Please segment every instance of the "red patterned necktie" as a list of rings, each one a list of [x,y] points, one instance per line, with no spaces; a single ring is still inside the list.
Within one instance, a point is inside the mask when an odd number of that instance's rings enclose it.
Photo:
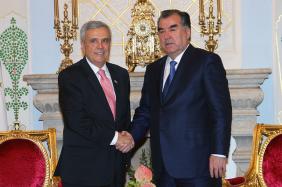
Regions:
[[[113,115],[113,116],[115,120],[116,110],[116,100],[113,87],[110,80],[109,80],[105,74],[105,71],[102,69],[101,68],[98,72],[99,75],[101,76],[100,83],[102,87],[107,100]]]

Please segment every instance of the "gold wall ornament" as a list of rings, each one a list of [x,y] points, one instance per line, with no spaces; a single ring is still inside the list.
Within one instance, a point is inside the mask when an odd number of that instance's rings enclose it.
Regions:
[[[147,0],[138,0],[134,6],[132,10],[132,22],[130,28],[128,32],[129,39],[125,47],[126,63],[129,72],[133,72],[137,65],[144,67],[162,56],[160,48],[159,41],[157,34],[157,29],[155,23],[153,19],[154,15],[154,8],[152,4]]]
[[[72,0],[72,21],[69,20],[68,15],[68,6],[65,2],[64,7],[64,17],[62,21],[60,21],[59,16],[59,11],[58,0],[54,0],[54,27],[56,34],[56,39],[57,41],[61,39],[63,40],[63,44],[60,44],[61,48],[61,53],[63,53],[65,57],[62,61],[60,65],[59,69],[57,73],[61,72],[64,69],[73,64],[73,62],[71,58],[70,60],[70,55],[73,51],[73,44],[70,44],[70,40],[74,40],[77,38],[77,34],[76,30],[78,29],[78,4],[77,0]],[[62,27],[60,26],[60,22],[62,23]]]
[[[205,45],[206,49],[212,52],[218,47],[218,40],[216,40],[215,41],[214,36],[219,35],[220,37],[221,30],[222,20],[221,22],[222,14],[222,7],[221,0],[217,0],[217,15],[216,19],[213,13],[214,7],[214,0],[209,0],[209,13],[207,17],[205,17],[204,4],[204,0],[199,0],[199,23],[201,30],[200,32],[202,37],[207,36],[208,36],[208,40],[205,40],[206,44]],[[205,20],[206,18],[207,20],[207,21]]]

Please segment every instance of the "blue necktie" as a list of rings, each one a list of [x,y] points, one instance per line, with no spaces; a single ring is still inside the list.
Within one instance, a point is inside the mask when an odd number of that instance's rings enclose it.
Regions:
[[[169,75],[166,80],[163,90],[162,95],[163,99],[165,97],[168,91],[170,85],[175,74],[175,65],[178,63],[175,61],[171,61],[170,64],[170,71]]]

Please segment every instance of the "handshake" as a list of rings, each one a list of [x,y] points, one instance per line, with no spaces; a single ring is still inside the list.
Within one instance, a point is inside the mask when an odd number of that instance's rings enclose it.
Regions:
[[[130,133],[126,132],[128,131],[123,131],[118,133],[118,139],[115,145],[116,149],[124,153],[126,153],[130,151],[134,146],[135,144],[133,138]]]

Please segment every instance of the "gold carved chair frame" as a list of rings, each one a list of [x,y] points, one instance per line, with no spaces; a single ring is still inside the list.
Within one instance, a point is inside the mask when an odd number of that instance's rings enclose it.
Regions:
[[[46,130],[34,131],[28,131],[14,130],[2,132],[0,132],[0,144],[1,144],[9,140],[18,139],[23,139],[28,140],[36,144],[41,151],[45,160],[46,171],[45,174],[44,185],[42,186],[46,187],[53,186],[53,176],[54,172],[57,162],[57,157],[56,136],[56,131],[54,128],[50,128]],[[45,146],[45,143],[47,143],[47,146]]]
[[[282,125],[274,125],[258,124],[255,128],[253,132],[254,132],[253,137],[253,142],[252,155],[250,163],[249,168],[246,173],[243,177],[244,178],[244,182],[240,183],[241,184],[231,185],[226,179],[223,183],[223,186],[227,186],[227,187],[231,186],[254,187],[267,187],[267,185],[265,182],[263,175],[263,160],[265,152],[267,148],[267,147],[273,139],[280,135],[282,135]]]

